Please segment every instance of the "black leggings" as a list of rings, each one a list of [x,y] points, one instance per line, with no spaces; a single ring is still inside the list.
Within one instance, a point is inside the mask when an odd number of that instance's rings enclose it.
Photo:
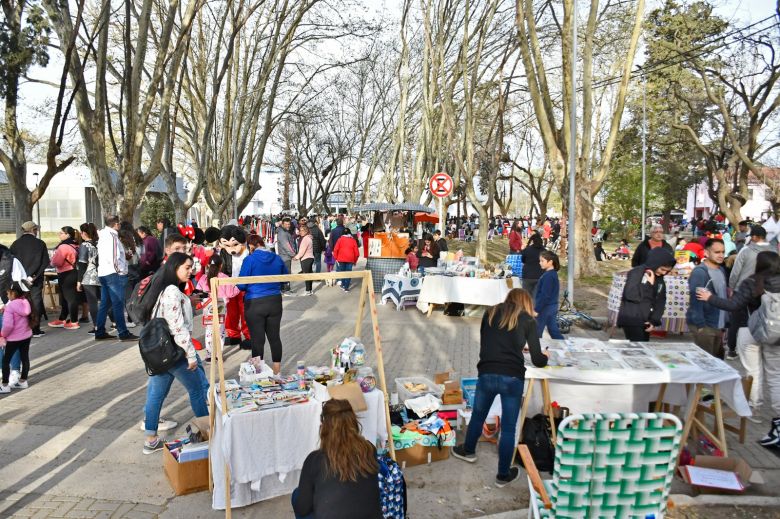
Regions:
[[[627,340],[637,342],[648,342],[650,335],[645,329],[644,325],[640,326],[624,326],[622,327]]]
[[[76,287],[78,275],[75,269],[65,272],[58,273],[58,281],[60,292],[60,304],[61,308],[59,318],[61,320],[69,320],[74,323],[78,323],[79,299]]]
[[[96,285],[82,285],[82,290],[86,297],[93,326],[96,322],[97,318],[98,306],[100,298],[100,287]]]
[[[300,263],[301,263],[301,273],[313,273],[313,268],[314,258],[309,258],[307,259],[302,259]],[[305,281],[305,287],[306,291],[311,292],[313,283],[312,281]]]
[[[19,341],[7,341],[2,363],[2,385],[8,385],[10,373],[10,363],[12,358],[16,351],[20,351],[21,369],[20,380],[27,380],[30,368],[29,353],[31,338],[27,338]]]
[[[264,358],[264,348],[266,336],[270,345],[272,362],[282,362],[282,344],[280,336],[280,330],[283,311],[282,296],[278,295],[249,299],[244,299],[244,316],[250,332],[252,356]]]

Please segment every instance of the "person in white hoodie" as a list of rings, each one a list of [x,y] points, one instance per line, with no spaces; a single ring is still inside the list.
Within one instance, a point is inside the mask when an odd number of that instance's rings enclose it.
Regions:
[[[772,250],[776,252],[780,252],[780,215],[776,216],[771,215],[763,224],[763,226],[766,230],[766,240],[773,248]]]
[[[105,327],[108,314],[109,306],[113,309],[113,315],[119,336],[119,341],[136,341],[138,337],[129,332],[124,316],[125,290],[128,278],[128,268],[124,248],[118,237],[119,217],[115,215],[105,216],[105,227],[98,232],[98,267],[97,272],[101,287],[101,296],[95,326],[95,341],[116,339],[115,337],[107,333]]]

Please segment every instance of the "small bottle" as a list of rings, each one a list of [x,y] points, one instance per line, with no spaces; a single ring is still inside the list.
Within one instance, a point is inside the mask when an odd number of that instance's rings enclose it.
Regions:
[[[305,366],[303,361],[297,361],[297,370],[299,389],[304,390],[306,389],[305,374]]]
[[[351,363],[353,367],[358,366],[363,366],[365,362],[365,349],[362,343],[358,343],[353,350],[351,354]]]

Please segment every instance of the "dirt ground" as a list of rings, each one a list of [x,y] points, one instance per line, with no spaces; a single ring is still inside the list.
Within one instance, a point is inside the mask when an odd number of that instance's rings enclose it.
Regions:
[[[670,519],[775,519],[780,518],[780,512],[777,508],[767,507],[739,506],[709,506],[707,507],[679,507],[671,510],[667,517]]]

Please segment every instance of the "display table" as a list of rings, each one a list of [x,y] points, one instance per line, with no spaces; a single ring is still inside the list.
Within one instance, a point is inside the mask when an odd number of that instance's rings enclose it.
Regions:
[[[424,278],[417,304],[417,308],[430,316],[433,310],[433,305],[442,305],[446,303],[458,303],[474,305],[493,306],[504,301],[509,291],[513,288],[521,288],[521,280],[516,277],[504,279],[484,279],[455,276],[429,275]]]
[[[389,300],[393,302],[399,311],[404,306],[406,302],[416,302],[420,293],[422,282],[422,278],[416,277],[409,278],[395,274],[386,274],[384,280],[381,296],[381,303],[384,304]]]
[[[564,341],[543,340],[543,346],[549,349],[552,366],[536,368],[527,360],[525,377],[528,383],[521,412],[521,427],[531,405],[535,380],[542,384],[542,404],[552,423],[552,401],[556,401],[573,413],[646,412],[650,401],[656,401],[658,410],[663,402],[687,407],[682,446],[694,424],[727,454],[725,434],[722,429],[721,399],[740,416],[751,416],[751,411],[744,393],[739,372],[721,360],[710,355],[692,343],[669,343],[659,342],[641,343],[622,341],[601,341],[594,339],[575,338]],[[713,386],[714,401],[719,431],[715,433],[707,431],[694,417],[704,384]]]
[[[232,414],[221,417],[221,404],[219,398],[214,398],[220,413],[215,421],[214,433],[210,443],[214,486],[212,497],[212,508],[220,510],[225,510],[225,472],[221,469],[226,461],[230,467],[231,479],[231,507],[238,507],[290,493],[297,487],[303,463],[309,453],[318,448],[320,419],[322,403],[313,399],[307,402],[283,408]],[[383,443],[388,439],[384,408],[384,395],[379,389],[364,394],[368,410],[357,414],[363,436],[372,442]]]
[[[397,274],[406,262],[406,258],[372,257],[368,257],[365,269],[372,272],[373,290],[374,293],[381,293],[384,281],[384,277],[388,274]]]
[[[668,332],[684,333],[688,330],[686,322],[686,314],[689,304],[688,276],[670,275],[664,276],[667,297],[665,310],[662,319],[662,329]],[[627,273],[623,271],[614,274],[608,297],[608,323],[612,326],[616,326],[618,313],[620,306]]]

